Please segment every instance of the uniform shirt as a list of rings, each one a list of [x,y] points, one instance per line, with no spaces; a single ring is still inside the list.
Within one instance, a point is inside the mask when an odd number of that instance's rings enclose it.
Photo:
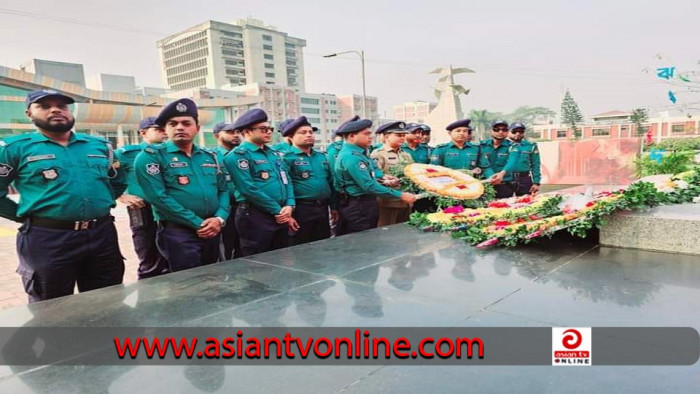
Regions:
[[[109,142],[101,138],[72,132],[67,146],[63,146],[38,131],[9,138],[0,142],[0,216],[16,221],[29,216],[68,221],[89,220],[108,215],[111,208],[115,206],[115,198],[121,195],[126,188],[126,180],[123,171],[116,170],[117,162],[111,163],[112,151]],[[7,197],[8,187],[13,181],[21,196],[19,205]]]
[[[481,165],[487,164],[481,160],[480,147],[469,142],[465,142],[464,146],[460,149],[452,140],[450,142],[438,145],[431,153],[430,164],[439,165],[454,169],[464,169],[471,170]]]
[[[261,209],[273,215],[279,214],[283,206],[295,206],[293,186],[288,174],[288,169],[282,158],[281,153],[267,146],[260,147],[247,140],[227,154],[224,160],[225,165],[229,172],[236,188],[236,199],[239,203],[248,202]]]
[[[503,179],[504,181],[508,181],[512,180],[512,169],[508,168],[505,168],[509,158],[510,153],[511,141],[505,138],[502,143],[498,148],[494,148],[492,139],[488,139],[480,141],[479,146],[480,147],[484,165],[482,169],[486,178],[490,177],[496,173],[506,170],[506,174]]]
[[[332,205],[335,206],[335,196],[331,171],[328,159],[325,154],[311,148],[311,156],[294,145],[283,157],[288,168],[292,181],[295,200],[303,199],[318,200],[331,200]]]
[[[339,153],[343,146],[344,140],[340,140],[332,143],[328,145],[327,154],[332,174],[335,167],[335,161]],[[382,170],[376,167],[375,161],[371,161],[374,173],[377,178],[381,178],[384,175]]]
[[[400,198],[401,192],[379,184],[375,178],[372,161],[366,154],[364,149],[354,144],[345,143],[342,148],[336,160],[334,170],[334,182],[336,190],[339,192],[343,191],[351,196],[370,195],[375,195],[381,197],[393,197]]]
[[[144,199],[154,207],[155,220],[170,221],[198,229],[204,220],[216,216],[225,220],[229,217],[230,201],[224,172],[220,171],[216,153],[194,145],[190,157],[171,141],[158,145],[150,145],[137,156],[134,164],[137,180],[144,193]]]
[[[400,167],[402,168],[407,164],[413,163],[413,159],[409,153],[400,148],[396,150],[392,149],[388,145],[384,145],[383,147],[373,152],[370,157],[375,161],[376,166],[384,172],[390,172],[391,169],[395,167]]]
[[[411,148],[409,144],[406,143],[401,146],[401,149],[410,154],[413,160],[413,162],[417,163],[428,164],[430,161],[430,148],[426,145],[422,144],[418,144],[415,150]]]
[[[134,168],[134,162],[137,155],[150,144],[143,142],[138,145],[127,145],[115,151],[115,157],[120,164],[120,169],[125,173],[127,185],[127,193],[144,199],[143,191],[138,184]]]
[[[380,149],[384,144],[380,142],[378,142],[369,146],[371,147],[368,149],[368,153],[370,154],[374,151]]]
[[[292,145],[285,141],[283,141],[281,142],[271,146],[273,149],[278,151],[284,153],[288,152],[292,147]]]
[[[513,143],[510,149],[510,153],[506,168],[514,172],[530,172],[532,175],[532,181],[536,184],[540,184],[541,180],[540,159],[540,155],[537,143],[523,139],[520,143]]]
[[[226,155],[230,152],[224,147],[218,144],[213,150],[216,154],[220,168],[224,173],[228,186],[229,194],[231,201],[235,201],[235,185],[233,184],[231,176],[228,170],[224,164],[224,159]]]

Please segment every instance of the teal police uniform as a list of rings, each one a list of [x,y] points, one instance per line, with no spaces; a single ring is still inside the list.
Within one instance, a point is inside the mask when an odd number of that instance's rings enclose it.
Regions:
[[[235,196],[236,190],[228,170],[224,164],[224,158],[230,151],[218,144],[213,150],[217,155],[219,166],[225,175],[229,190],[230,208],[230,212],[229,219],[222,230],[221,235],[224,253],[223,259],[226,260],[240,257],[241,248],[240,247],[240,237],[235,225],[234,215],[238,205]],[[227,123],[224,127],[228,127]]]
[[[115,206],[115,198],[122,194],[126,187],[125,178],[117,163],[112,161],[113,154],[110,144],[103,138],[70,132],[69,142],[64,146],[38,131],[8,138],[0,143],[0,216],[22,223],[17,235],[17,251],[20,261],[18,270],[30,303],[72,294],[76,283],[80,292],[86,291],[122,283],[124,266],[110,209]],[[44,90],[29,92],[26,102],[27,107],[48,97],[58,97],[72,104],[72,99],[55,91]],[[21,197],[18,204],[7,197],[8,187],[13,182]]]
[[[420,143],[416,147],[416,149],[412,149],[408,143],[404,143],[401,147],[404,151],[410,154],[414,162],[417,163],[428,164],[430,161],[430,153],[431,155],[430,148],[425,144]]]
[[[486,163],[480,160],[481,158],[479,145],[473,144],[466,141],[461,149],[452,141],[439,145],[432,151],[430,159],[430,164],[443,166],[454,169],[461,169],[472,170],[478,167],[487,165]]]
[[[528,194],[533,184],[538,185],[541,183],[541,165],[539,149],[537,143],[525,140],[523,140],[519,143],[512,143],[511,145],[509,158],[505,168],[511,171],[515,193],[517,196]]]
[[[131,206],[127,207],[134,248],[139,260],[137,275],[138,279],[143,279],[158,276],[168,272],[168,265],[166,260],[159,251],[156,244],[156,238],[157,224],[153,215],[152,206],[144,200],[144,206],[140,208]],[[149,145],[145,141],[138,145],[128,145],[116,150],[114,155],[120,164],[120,169],[125,173],[128,186],[126,193],[144,199],[144,193],[137,181],[134,166],[136,156]]]
[[[236,198],[239,204],[235,214],[235,223],[240,235],[241,257],[289,246],[290,242],[287,223],[277,223],[275,218],[285,206],[295,207],[293,186],[289,176],[287,167],[280,152],[267,146],[259,146],[249,141],[245,141],[226,155],[224,162],[231,176],[236,189]],[[244,130],[256,124],[267,122],[267,115],[263,110],[255,108],[245,113],[234,122],[234,128]]]
[[[497,198],[507,198],[512,196],[514,191],[511,184],[513,178],[512,169],[507,165],[511,154],[510,152],[512,144],[510,140],[504,139],[499,147],[495,148],[492,139],[480,141],[479,145],[481,149],[481,155],[483,164],[482,169],[485,178],[489,178],[493,175],[502,171],[507,171],[500,185],[494,185]]]

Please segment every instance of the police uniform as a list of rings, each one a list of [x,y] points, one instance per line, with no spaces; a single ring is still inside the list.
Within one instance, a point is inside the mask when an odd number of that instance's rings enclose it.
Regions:
[[[217,156],[215,152],[193,145],[190,157],[170,140],[163,144],[147,146],[135,159],[135,168],[137,180],[143,190],[145,199],[153,205],[155,217],[159,222],[157,237],[158,248],[168,261],[170,271],[174,272],[214,263],[219,259],[219,250],[220,234],[208,239],[200,238],[197,233],[205,219],[216,218],[224,224],[229,215],[230,201],[225,176],[219,167]],[[198,113],[196,104],[188,99],[180,99],[166,106],[155,121],[160,125],[165,125],[168,119],[180,116],[190,116],[197,119]]]
[[[516,195],[521,196],[529,193],[533,184],[540,185],[541,180],[540,155],[537,143],[522,139],[519,143],[513,142],[510,151],[509,160],[506,166],[511,171],[513,179],[512,184]],[[525,125],[521,123],[512,123],[509,130],[512,130],[520,128],[525,129]]]
[[[295,206],[293,187],[288,174],[288,170],[279,152],[267,146],[260,146],[245,140],[241,145],[234,149],[225,157],[224,162],[236,188],[236,198],[239,204],[235,214],[235,222],[241,239],[241,257],[289,246],[288,225],[277,223],[275,218],[284,206]],[[260,109],[251,109],[236,120],[234,127],[241,130],[253,125],[267,121],[267,114]]]
[[[283,137],[282,141],[276,144],[272,145],[272,148],[284,154],[292,148],[292,144],[291,144],[285,139],[284,130],[291,122],[296,119],[290,118],[291,119],[286,119],[279,124],[279,130]]]
[[[339,235],[352,233],[369,229],[376,228],[378,217],[378,208],[376,197],[390,197],[401,198],[401,192],[381,185],[376,179],[371,159],[366,155],[364,148],[345,142],[336,160],[334,170],[334,184],[337,191],[342,193],[340,203],[340,218]],[[371,127],[371,121],[367,119],[349,122],[337,130],[337,134],[342,135],[360,131]]]
[[[138,280],[157,276],[168,272],[168,265],[166,260],[157,248],[156,241],[157,224],[154,218],[151,205],[144,200],[145,206],[141,208],[133,207],[127,207],[134,248],[139,260],[137,272]],[[125,174],[128,186],[127,193],[144,199],[143,191],[138,184],[134,168],[134,162],[137,155],[148,145],[145,141],[138,145],[127,145],[115,151],[115,156],[120,164],[120,168]],[[155,126],[155,117],[149,117],[142,120],[139,125],[139,131]]]
[[[325,239],[330,237],[329,209],[337,210],[337,202],[335,196],[332,177],[328,159],[324,154],[311,148],[310,155],[294,145],[284,156],[284,161],[289,169],[289,173],[292,181],[296,206],[293,216],[300,226],[299,230],[291,238],[294,245]],[[289,124],[283,131],[284,137],[291,137],[297,129],[303,126],[311,126],[306,117],[301,116]]]
[[[496,149],[493,144],[494,139],[488,139],[480,141],[479,145],[483,162],[482,170],[485,178],[489,178],[493,175],[506,169],[510,154],[510,149],[512,144],[510,140],[506,139],[502,140],[501,144]],[[496,198],[505,198],[512,197],[514,192],[511,182],[513,178],[510,171],[507,170],[501,184],[494,185],[496,192]],[[496,121],[492,126],[503,124],[508,126],[507,122],[501,121]]]
[[[9,138],[0,143],[0,216],[22,223],[17,236],[17,250],[20,262],[17,271],[20,275],[30,303],[73,294],[76,281],[80,292],[91,290],[122,283],[124,269],[123,258],[119,249],[117,234],[110,211],[115,205],[115,198],[122,194],[126,187],[124,174],[112,160],[111,145],[103,139],[70,131],[69,142],[65,147],[38,131]],[[26,107],[47,97],[59,97],[71,104],[74,100],[53,90],[30,91],[25,102]],[[22,196],[18,204],[7,197],[8,187],[12,182]]]
[[[409,154],[414,162],[417,163],[428,164],[430,160],[430,148],[426,145],[419,142],[414,150],[407,141],[401,147],[401,149]],[[410,134],[411,133],[418,130],[422,130],[421,125],[413,123],[406,126],[406,132]]]
[[[379,211],[378,226],[383,226],[400,223],[408,221],[411,211],[411,205],[396,198],[378,197]],[[376,166],[386,173],[391,173],[391,169],[398,168],[403,169],[404,166],[413,162],[412,156],[401,148],[394,150],[386,144],[379,149],[374,151],[370,156],[375,162]],[[383,134],[396,133],[406,133],[404,122],[392,122],[383,125],[378,128]]]
[[[439,165],[454,169],[461,169],[472,170],[478,167],[488,165],[481,158],[480,149],[479,145],[466,141],[461,148],[453,141],[438,145],[432,152],[430,162],[432,164]],[[446,128],[447,131],[451,131],[457,128],[464,127],[469,127],[470,119],[462,119],[449,124]]]
[[[228,186],[230,202],[230,210],[229,219],[226,223],[221,232],[221,241],[223,248],[223,256],[222,260],[225,261],[232,258],[236,258],[240,257],[240,238],[233,219],[233,214],[238,206],[235,197],[235,187],[231,181],[231,177],[224,164],[224,158],[230,151],[223,146],[218,145],[212,150],[216,153],[219,166],[224,173]],[[222,131],[227,131],[234,130],[231,123],[220,123],[215,126],[213,131],[215,135]]]

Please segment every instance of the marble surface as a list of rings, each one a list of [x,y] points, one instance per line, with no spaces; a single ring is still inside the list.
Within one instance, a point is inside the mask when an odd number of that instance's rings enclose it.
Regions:
[[[218,264],[4,311],[0,315],[1,326],[137,326],[238,327],[261,326],[316,327],[429,326],[440,327],[650,326],[688,326],[700,329],[700,261],[694,256],[600,247],[593,241],[560,236],[538,244],[515,248],[478,251],[446,234],[420,232],[405,225],[396,225]],[[0,367],[0,392],[112,392],[117,393],[154,392],[339,392],[520,392],[547,393],[595,391],[636,392],[692,392],[700,386],[700,370],[697,365],[682,367],[602,367],[572,368],[540,367],[436,367],[368,366],[364,367],[136,366],[84,366]]]

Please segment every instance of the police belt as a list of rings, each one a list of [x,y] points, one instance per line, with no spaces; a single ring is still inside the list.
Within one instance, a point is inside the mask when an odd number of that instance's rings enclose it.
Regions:
[[[354,196],[348,195],[349,200],[350,199],[364,201],[376,201],[377,197],[374,195],[365,194],[363,195]]]
[[[327,206],[331,203],[329,199],[296,199],[296,204],[299,205],[321,206]]]
[[[105,216],[94,219],[82,221],[67,221],[36,217],[30,217],[30,226],[34,226],[52,229],[71,230],[75,231],[93,229],[99,224],[106,222],[113,221],[114,219],[110,214]]]
[[[515,178],[523,177],[531,175],[530,174],[529,170],[528,172],[513,172],[512,175]]]
[[[197,230],[189,226],[181,224],[176,222],[168,221],[159,221],[159,223],[162,227],[167,228],[174,228],[188,230],[193,232]]]

